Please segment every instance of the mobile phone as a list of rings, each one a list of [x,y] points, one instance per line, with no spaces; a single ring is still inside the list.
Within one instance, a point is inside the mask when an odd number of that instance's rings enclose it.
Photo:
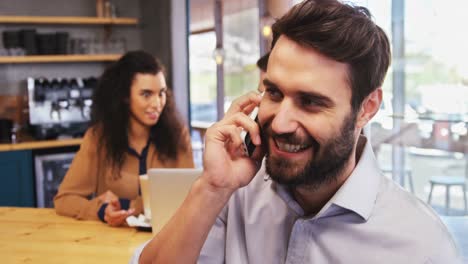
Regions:
[[[243,141],[243,147],[244,151],[247,156],[251,157],[254,152],[256,147],[251,138],[250,133],[245,130],[244,129],[241,133],[241,137]],[[249,116],[252,119],[258,124],[258,116],[257,118],[258,112],[258,107],[259,106],[255,107]]]
[[[135,228],[139,231],[148,232],[152,232],[152,227],[150,226],[138,226]]]

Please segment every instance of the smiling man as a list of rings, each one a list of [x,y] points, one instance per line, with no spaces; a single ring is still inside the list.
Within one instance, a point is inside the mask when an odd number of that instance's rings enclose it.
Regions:
[[[265,92],[264,97],[252,93],[239,98],[233,104],[223,119],[207,130],[205,141],[204,174],[195,182],[188,196],[173,218],[145,247],[139,259],[141,263],[308,263],[458,263],[458,253],[451,236],[432,209],[381,174],[369,142],[360,132],[378,110],[382,99],[381,87],[390,62],[389,42],[384,32],[371,19],[367,9],[348,5],[332,0],[309,0],[297,5],[273,25],[273,45],[264,82]],[[247,130],[258,147],[252,158],[241,155],[242,141],[239,134],[242,129]],[[246,115],[259,103],[258,125]]]

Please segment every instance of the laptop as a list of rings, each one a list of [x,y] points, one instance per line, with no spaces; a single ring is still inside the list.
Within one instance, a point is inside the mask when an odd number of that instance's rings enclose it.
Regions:
[[[148,170],[147,175],[148,173],[150,191],[151,225],[153,234],[157,234],[169,220],[183,202],[189,191],[193,182],[201,175],[203,170],[200,168],[196,169],[174,168],[155,168]]]

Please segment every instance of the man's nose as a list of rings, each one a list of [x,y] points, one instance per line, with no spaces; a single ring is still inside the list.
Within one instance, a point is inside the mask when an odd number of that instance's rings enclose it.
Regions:
[[[292,101],[288,100],[283,100],[277,109],[275,116],[273,118],[271,126],[272,130],[277,134],[281,134],[292,133],[296,131],[298,127],[298,123],[296,117],[294,106]]]

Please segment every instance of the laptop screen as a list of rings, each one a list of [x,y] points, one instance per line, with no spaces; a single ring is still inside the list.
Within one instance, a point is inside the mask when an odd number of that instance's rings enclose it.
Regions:
[[[150,186],[150,198],[151,218],[152,230],[153,234],[157,234],[172,216],[183,202],[189,191],[193,183],[202,173],[203,169],[161,168],[155,168],[148,171],[148,175]]]

